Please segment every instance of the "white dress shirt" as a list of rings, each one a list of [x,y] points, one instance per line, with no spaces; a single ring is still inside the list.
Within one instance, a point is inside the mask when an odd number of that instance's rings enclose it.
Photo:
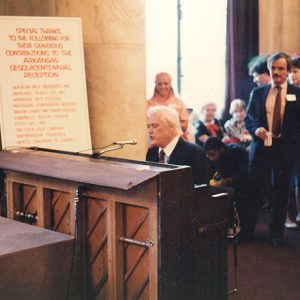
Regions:
[[[165,163],[168,163],[170,155],[171,155],[175,148],[177,144],[180,137],[179,135],[177,136],[172,140],[171,141],[170,143],[163,148],[159,147],[159,154],[162,149],[165,153]]]
[[[276,97],[278,90],[276,89],[274,84],[272,83],[271,87],[267,96],[266,103],[266,111],[268,126],[270,132],[272,129],[273,118],[273,114],[275,103]],[[281,91],[281,117],[283,121],[283,117],[286,103],[287,85],[287,82],[285,81],[286,82],[281,85],[282,90]]]

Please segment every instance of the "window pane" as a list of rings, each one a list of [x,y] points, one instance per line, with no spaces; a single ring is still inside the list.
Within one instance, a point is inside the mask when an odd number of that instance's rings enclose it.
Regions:
[[[226,0],[203,0],[199,1],[191,0],[181,0],[182,17],[181,24],[181,42],[182,70],[183,76],[182,80],[181,97],[188,107],[192,107],[198,113],[202,104],[207,101],[215,101],[220,109],[223,107],[225,90],[225,60],[226,38]],[[175,91],[177,91],[177,0],[150,0],[146,2],[146,52],[147,82],[147,98],[151,98],[153,91],[155,74],[161,71],[169,72],[173,78],[173,86]]]

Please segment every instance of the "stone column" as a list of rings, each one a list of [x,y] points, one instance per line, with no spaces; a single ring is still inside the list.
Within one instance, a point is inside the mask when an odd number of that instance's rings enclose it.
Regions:
[[[299,29],[300,21],[300,1],[296,0],[259,0],[259,49],[260,53],[269,53],[277,51],[283,51],[291,54],[300,49],[300,33]]]

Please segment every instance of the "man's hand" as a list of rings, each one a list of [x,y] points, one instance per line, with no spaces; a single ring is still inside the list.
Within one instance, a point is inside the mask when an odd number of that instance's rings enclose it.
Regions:
[[[260,127],[256,129],[255,134],[255,135],[263,140],[265,140],[266,139],[268,135],[268,131],[264,128],[262,127]]]

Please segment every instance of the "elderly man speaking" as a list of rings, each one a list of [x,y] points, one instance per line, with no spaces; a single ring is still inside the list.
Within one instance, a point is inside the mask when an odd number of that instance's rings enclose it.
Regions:
[[[186,141],[181,138],[181,130],[179,118],[177,111],[172,108],[164,106],[153,106],[148,109],[148,119],[147,124],[150,143],[151,147],[147,153],[146,160],[148,161],[191,166],[194,182],[196,184],[208,184],[208,177],[207,173],[208,163],[204,150],[199,146]]]

